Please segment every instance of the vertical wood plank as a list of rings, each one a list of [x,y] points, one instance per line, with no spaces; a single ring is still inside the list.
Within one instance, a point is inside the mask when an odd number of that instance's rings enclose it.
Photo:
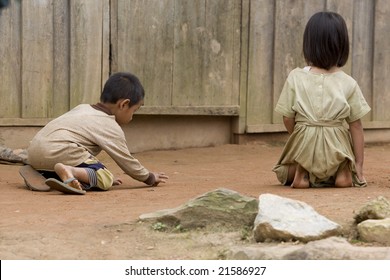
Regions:
[[[248,42],[242,44],[242,39],[249,34],[245,31],[244,37],[242,36],[243,28],[248,28],[247,23],[249,19],[243,19],[242,16],[248,14],[249,5],[248,1],[244,0],[235,0],[233,3],[233,8],[232,31],[231,39],[232,49],[232,60],[231,64],[232,80],[231,85],[232,89],[231,100],[223,104],[230,105],[240,105],[241,97],[241,76],[242,74],[241,69],[241,65],[247,68],[247,63],[241,63],[243,58],[241,55],[242,52],[247,52],[248,48]],[[246,54],[244,57],[248,55]]]
[[[372,108],[373,100],[373,95],[372,91],[373,83],[372,77],[373,65],[374,33],[373,35],[374,27],[374,1],[366,0],[356,0],[354,3],[353,27],[352,55],[352,75],[357,81],[368,103]],[[372,111],[363,118],[367,121],[372,119]]]
[[[21,9],[20,2],[16,1],[12,1],[8,7],[1,11],[0,18],[0,68],[0,75],[1,79],[0,86],[0,97],[1,103],[0,108],[0,118],[16,118],[21,116],[21,86],[22,82],[21,73],[21,43],[20,39],[21,29],[20,19],[21,15]]]
[[[171,105],[172,86],[173,41],[173,14],[175,2],[170,0],[118,0],[117,45],[117,56],[113,56],[118,60],[113,63],[118,65],[118,71],[124,71],[131,72],[139,78],[145,89],[145,106],[167,106]]]
[[[390,94],[388,94],[390,87],[390,44],[390,27],[389,23],[390,13],[390,6],[387,0],[377,0],[375,8],[375,25],[374,58],[373,81],[373,89],[374,99],[373,108],[374,106],[373,115],[373,121],[390,121]]]
[[[302,52],[303,34],[307,22],[312,15],[317,12],[325,10],[325,0],[301,1],[296,1],[290,0],[288,1],[276,1],[275,21],[275,36],[274,59],[274,107],[277,102],[286,79],[290,71],[297,67],[302,67],[306,65]],[[280,115],[273,111],[273,123],[281,123],[282,119]]]
[[[53,0],[41,0],[39,1],[22,1],[22,94],[22,117],[30,118],[39,117],[49,117],[49,108],[51,101],[53,90],[53,26],[52,22],[53,18]]]
[[[192,106],[199,105],[203,105],[204,101],[203,94],[204,96],[203,82],[205,79],[204,75],[208,72],[206,68],[209,62],[203,49],[209,45],[205,27],[205,6],[206,0],[196,0],[194,1],[176,1],[175,8],[175,30],[174,61],[173,84],[174,88],[173,105]]]
[[[195,1],[176,1],[175,10],[175,43],[173,83],[174,89],[173,104],[183,106],[206,105],[230,105],[239,103],[239,84],[232,79],[239,79],[239,68],[235,62],[238,56],[235,52],[239,47],[239,30],[236,26],[240,16],[241,2],[232,0],[217,0],[211,1],[203,0]]]
[[[82,0],[72,0],[70,9],[71,13],[71,47],[70,70],[70,106],[73,107],[81,103],[94,103],[98,102],[101,94],[102,76],[102,65],[103,37],[103,7],[108,7],[103,3],[110,0],[98,0],[94,1]]]
[[[262,1],[250,1],[250,22],[248,72],[247,113],[247,125],[267,124],[272,123],[273,105],[273,67],[274,37],[274,0],[266,0]],[[267,13],[262,12],[267,10]]]
[[[110,3],[110,57],[110,74],[114,73],[119,71],[118,64],[119,60],[118,55],[118,47],[119,43],[118,36],[118,23],[120,19],[119,20],[118,2],[119,0],[111,0]]]
[[[70,14],[68,1],[54,1],[53,4],[54,13],[53,22],[54,39],[53,54],[54,58],[53,77],[53,90],[52,103],[49,107],[49,117],[56,117],[64,113],[69,110],[70,74],[69,67],[70,69]]]
[[[350,75],[351,75],[352,71],[352,55],[353,49],[352,51],[353,33],[353,14],[354,0],[342,0],[344,1],[336,0],[328,0],[326,3],[326,7],[328,11],[336,12],[337,13],[341,15],[344,19],[346,23],[348,30],[349,39],[350,45],[350,53],[349,58],[346,64],[343,68],[343,72],[344,71]]]
[[[205,96],[205,106],[209,102],[214,105],[224,106],[225,105],[238,105],[239,100],[240,46],[241,0],[222,0],[218,1],[212,0],[206,0],[205,15],[205,27],[209,37],[207,41],[210,45],[203,50],[207,55],[210,62],[208,74],[205,80],[203,81],[206,87],[204,88]]]
[[[106,81],[109,77],[110,73],[110,22],[110,12],[111,8],[110,5],[110,1],[104,1],[102,4],[102,52],[101,57],[102,62],[101,77],[101,90],[102,90]]]
[[[239,80],[240,86],[239,90],[240,94],[239,104],[240,106],[239,113],[239,117],[233,119],[232,124],[232,133],[237,134],[244,134],[246,129],[247,115],[248,110],[247,106],[249,98],[248,90],[249,86],[248,80],[249,70],[249,43],[250,35],[249,31],[250,23],[250,12],[251,0],[242,0],[241,9],[241,20],[240,24],[241,28],[240,41],[240,75]]]

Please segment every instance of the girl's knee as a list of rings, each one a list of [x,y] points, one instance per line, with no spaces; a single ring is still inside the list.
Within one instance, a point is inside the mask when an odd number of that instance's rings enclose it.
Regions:
[[[339,188],[343,188],[352,187],[353,185],[352,177],[350,175],[350,178],[337,178],[335,182],[335,186]]]

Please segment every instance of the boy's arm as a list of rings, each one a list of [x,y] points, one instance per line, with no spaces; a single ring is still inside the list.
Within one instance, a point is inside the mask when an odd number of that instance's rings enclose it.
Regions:
[[[121,131],[117,130],[118,131],[106,129],[108,130],[102,131],[96,141],[101,148],[112,158],[125,173],[134,179],[143,182],[148,181],[152,181],[153,178],[148,169],[145,168],[137,159],[133,157],[129,151],[125,140],[124,135]]]
[[[94,142],[112,158],[125,173],[131,177],[148,185],[155,186],[169,178],[163,172],[151,172],[147,169],[135,158],[131,154],[128,148],[125,136],[123,130],[116,122],[116,121],[110,118],[103,127],[100,122],[95,125],[96,130],[93,132],[94,138]]]
[[[143,182],[148,185],[152,186],[156,186],[160,183],[164,183],[168,176],[161,172],[159,173],[151,172],[147,169],[135,158],[131,154],[128,149],[124,136],[121,132],[112,137],[115,133],[111,130],[111,134],[106,134],[104,139],[114,139],[111,141],[105,141],[100,144],[105,152],[111,157],[126,174],[139,181]]]
[[[360,181],[365,181],[363,174],[364,151],[364,136],[363,127],[360,119],[353,122],[349,123],[349,128],[352,140],[353,146],[353,150],[355,158],[355,162],[357,175]]]
[[[292,133],[294,129],[295,123],[295,118],[290,118],[283,116],[283,122],[289,134],[293,134]]]

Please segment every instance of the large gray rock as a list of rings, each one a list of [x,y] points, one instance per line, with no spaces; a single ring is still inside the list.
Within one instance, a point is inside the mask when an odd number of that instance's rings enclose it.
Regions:
[[[341,226],[319,214],[310,206],[306,203],[270,194],[264,194],[259,196],[259,212],[256,218],[254,226],[254,237],[257,242],[272,241],[287,241],[296,240],[304,242],[313,241],[340,234]]]
[[[297,244],[288,243],[273,245],[268,245],[271,243],[259,243],[255,245],[235,247],[230,249],[227,254],[227,259],[254,260],[379,260],[390,259],[390,248],[386,247],[374,247],[376,248],[354,246],[348,243],[345,239],[338,237],[329,237],[329,238],[317,241],[313,241],[306,244]]]
[[[358,234],[360,239],[367,242],[376,242],[380,243],[384,245],[390,246],[390,218],[385,218],[387,219],[375,220],[366,220],[362,222],[357,225]]]
[[[140,221],[148,221],[154,223],[159,223],[164,226],[169,227],[175,227],[180,226],[181,229],[189,229],[200,228],[212,225],[219,225],[231,227],[235,227],[252,226],[258,210],[257,199],[241,195],[235,191],[224,189],[217,189],[217,190],[209,192],[191,200],[184,204],[176,208],[172,209],[163,210],[148,214],[144,214],[140,216]]]
[[[228,249],[226,253],[226,258],[230,260],[281,260],[285,259],[285,255],[287,255],[304,246],[302,244],[294,245],[290,243],[280,243],[276,244],[266,243],[259,243],[255,244],[241,246],[235,246]]]
[[[385,197],[381,196],[380,196],[370,201],[361,208],[354,218],[357,224],[361,223],[363,221],[373,219],[381,219],[390,218],[390,203]]]
[[[343,238],[337,237],[331,237],[326,239],[315,241],[310,242],[301,248],[295,251],[284,256],[284,259],[295,260],[371,260],[390,259],[390,248],[384,247],[378,247],[374,248],[366,247],[352,246],[348,241]]]

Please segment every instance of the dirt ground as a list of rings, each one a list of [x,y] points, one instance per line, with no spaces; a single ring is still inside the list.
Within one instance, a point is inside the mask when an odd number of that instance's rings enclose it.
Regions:
[[[390,145],[372,145],[365,148],[365,175],[369,186],[365,188],[352,188],[342,189],[332,188],[297,190],[279,185],[271,169],[281,152],[282,147],[263,144],[250,145],[227,145],[215,147],[179,150],[143,152],[135,155],[147,168],[153,171],[163,171],[171,177],[167,183],[154,188],[147,187],[127,176],[104,154],[100,157],[115,174],[123,179],[124,184],[106,192],[89,192],[84,196],[65,195],[55,191],[41,193],[27,190],[18,172],[20,166],[12,165],[0,165],[0,259],[214,259],[223,258],[226,249],[235,244],[252,242],[249,232],[198,231],[178,233],[159,232],[148,225],[141,224],[136,220],[141,214],[178,206],[188,200],[206,192],[219,188],[226,188],[237,191],[245,195],[256,197],[265,193],[271,193],[303,201],[314,207],[316,211],[347,228],[352,224],[354,213],[365,203],[381,195],[390,200]]]

